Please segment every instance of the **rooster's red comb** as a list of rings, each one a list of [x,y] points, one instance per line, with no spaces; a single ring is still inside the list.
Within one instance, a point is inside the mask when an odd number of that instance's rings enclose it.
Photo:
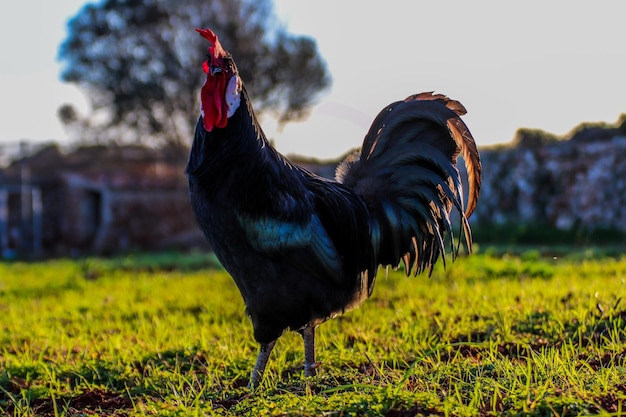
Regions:
[[[208,40],[212,44],[208,49],[210,55],[212,59],[225,58],[227,54],[222,47],[219,41],[218,37],[212,30],[208,29],[204,29],[196,28],[195,30],[204,38]]]

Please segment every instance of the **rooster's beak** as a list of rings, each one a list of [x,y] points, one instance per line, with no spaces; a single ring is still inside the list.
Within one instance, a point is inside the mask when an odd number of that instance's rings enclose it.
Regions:
[[[222,72],[222,69],[218,67],[209,67],[209,71],[211,76],[213,76],[218,73]]]

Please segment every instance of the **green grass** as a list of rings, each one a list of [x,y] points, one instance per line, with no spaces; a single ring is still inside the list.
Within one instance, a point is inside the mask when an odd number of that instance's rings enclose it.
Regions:
[[[626,417],[626,299],[626,257],[585,255],[544,257],[536,250],[510,256],[494,249],[436,268],[432,277],[405,278],[401,272],[380,272],[373,297],[359,309],[320,326],[317,333],[318,360],[322,363],[318,376],[306,379],[302,376],[303,353],[300,335],[285,333],[274,350],[261,388],[253,393],[245,387],[258,350],[241,298],[229,276],[217,268],[211,256],[170,254],[109,259],[60,260],[32,263],[0,263],[0,414],[12,416],[182,416],[223,415],[279,416],[288,415],[325,416],[506,415],[567,416],[599,414]]]

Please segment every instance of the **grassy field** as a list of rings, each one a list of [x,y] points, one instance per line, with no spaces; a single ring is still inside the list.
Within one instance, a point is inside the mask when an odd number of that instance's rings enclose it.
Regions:
[[[267,416],[297,415],[314,416],[533,415],[539,416],[626,415],[626,265],[626,257],[589,254],[541,256],[535,250],[512,256],[487,250],[436,270],[432,277],[405,278],[402,272],[380,272],[373,297],[362,307],[318,328],[318,360],[322,363],[317,377],[306,379],[302,376],[302,342],[298,334],[287,333],[280,339],[272,355],[263,384],[256,393],[245,387],[258,350],[240,297],[229,276],[209,256],[170,254],[109,259],[58,260],[33,263],[0,263],[0,414],[15,416],[191,416],[200,415]]]

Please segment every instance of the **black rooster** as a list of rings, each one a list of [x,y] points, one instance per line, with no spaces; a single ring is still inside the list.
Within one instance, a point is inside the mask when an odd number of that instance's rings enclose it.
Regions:
[[[198,222],[220,261],[233,278],[243,297],[254,328],[254,337],[260,344],[260,352],[250,380],[251,388],[259,385],[273,345],[285,329],[290,329],[303,334],[306,376],[315,375],[314,333],[318,324],[358,306],[372,294],[378,265],[398,266],[403,260],[407,274],[431,270],[440,256],[445,259],[445,236],[449,234],[453,256],[459,248],[453,239],[449,214],[453,206],[458,210],[467,245],[471,250],[471,236],[467,219],[475,208],[480,186],[481,166],[476,145],[466,126],[458,116],[466,113],[461,104],[442,95],[427,93],[414,95],[385,107],[376,118],[366,136],[360,153],[351,155],[337,169],[337,181],[324,179],[290,163],[271,146],[257,122],[247,94],[231,56],[223,50],[215,34],[208,29],[196,29],[210,43],[208,59],[202,66],[208,77],[201,91],[202,107],[187,167],[191,202]],[[461,180],[455,162],[460,153],[466,162],[470,190],[466,209],[464,204]]]

